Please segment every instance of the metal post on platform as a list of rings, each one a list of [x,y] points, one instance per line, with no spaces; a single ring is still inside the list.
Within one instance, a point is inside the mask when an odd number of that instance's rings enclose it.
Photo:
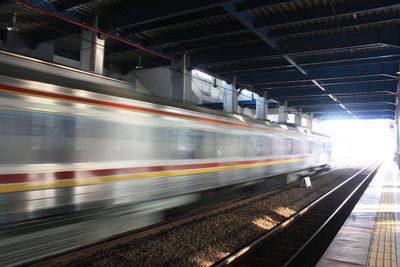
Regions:
[[[302,109],[300,109],[302,108],[298,109],[296,113],[294,115],[294,123],[299,126],[302,126]]]
[[[238,99],[238,95],[236,85],[236,76],[234,76],[231,88],[224,88],[224,92],[223,107],[225,112],[232,113],[236,114],[237,112]]]
[[[311,113],[310,113],[309,117],[306,121],[306,128],[311,129],[312,131],[313,125],[313,115],[315,114]]]
[[[396,135],[395,133],[396,138],[395,145],[395,154],[394,159],[398,165],[399,169],[400,167],[400,105],[399,101],[400,93],[400,78],[399,76],[397,87],[396,103],[395,116],[395,127]],[[400,72],[400,68],[399,66],[399,70]]]
[[[268,104],[267,102],[266,91],[263,96],[259,96],[256,100],[256,119],[259,120],[265,120],[267,116],[268,108]]]
[[[279,104],[278,107],[278,123],[287,123],[288,115],[288,109],[287,102],[286,100],[284,104]]]
[[[104,52],[105,38],[97,33],[91,30],[82,29],[82,37],[80,55],[80,62],[82,70],[90,71],[101,75],[103,74],[104,58]],[[96,15],[94,23],[94,27],[97,28],[98,26],[98,18]]]
[[[176,100],[186,102],[190,100],[190,92],[192,89],[192,75],[191,71],[187,69],[186,65],[190,64],[189,63],[189,56],[184,53],[181,59],[181,63],[171,62],[171,79],[170,100]]]

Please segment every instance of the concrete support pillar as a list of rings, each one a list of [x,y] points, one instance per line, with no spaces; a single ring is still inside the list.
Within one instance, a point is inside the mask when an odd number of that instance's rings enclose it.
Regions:
[[[302,126],[302,110],[300,109],[298,109],[296,113],[294,115],[294,123],[299,126]]]
[[[225,112],[237,114],[238,100],[238,94],[236,88],[236,78],[235,76],[231,88],[224,88],[224,99],[223,104],[224,110]]]
[[[395,115],[395,154],[394,158],[397,163],[399,168],[400,168],[400,102],[400,80],[399,80],[397,88],[397,97]]]
[[[84,70],[93,72],[101,75],[103,74],[104,58],[104,49],[105,39],[98,35],[97,33],[90,30],[82,29],[82,34],[81,32],[82,37],[80,54],[80,58],[81,68]],[[94,28],[97,28],[98,20],[97,17],[94,24]]]
[[[171,64],[171,82],[170,99],[179,101],[188,102],[192,88],[192,75],[191,71],[187,70],[186,64],[189,64],[189,59],[187,54],[183,54],[180,64],[173,62]]]
[[[257,97],[259,98],[257,99],[256,100],[256,119],[259,120],[266,120],[268,113],[268,109],[267,96],[265,91],[264,96]]]
[[[313,123],[313,115],[312,112],[309,116],[309,117],[306,121],[306,128],[311,129],[312,131]]]
[[[0,31],[0,49],[4,50],[5,48],[5,43],[7,37],[6,32],[7,31]]]
[[[287,103],[286,100],[284,104],[279,104],[278,109],[278,123],[287,123],[288,117],[288,112],[287,114],[288,109],[287,107]]]

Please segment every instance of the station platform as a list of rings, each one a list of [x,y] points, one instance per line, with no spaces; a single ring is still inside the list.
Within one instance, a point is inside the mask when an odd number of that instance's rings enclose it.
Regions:
[[[365,192],[325,253],[319,262],[317,266],[380,266],[384,267],[393,266],[398,266],[400,255],[400,224],[400,174],[397,165],[389,161],[385,161],[381,166]]]

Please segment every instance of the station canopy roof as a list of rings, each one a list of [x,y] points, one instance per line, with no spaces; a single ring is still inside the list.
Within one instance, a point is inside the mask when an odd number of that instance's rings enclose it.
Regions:
[[[180,0],[4,0],[0,2],[0,35],[4,39],[12,17],[16,17],[18,31],[27,37],[33,48],[45,43],[55,42],[55,54],[79,60],[81,33],[81,24],[93,27],[96,16],[98,21],[97,29],[110,34],[105,40],[105,65],[118,67],[123,74],[135,68],[139,56],[144,67],[170,66],[170,58],[179,59],[185,53],[189,56],[189,66],[231,81],[234,76],[240,85],[260,94],[267,92],[267,96],[281,102],[287,101],[288,106],[298,108],[322,118],[394,119],[400,54],[400,2],[396,0],[299,0],[292,1],[276,0],[198,0],[194,1]],[[121,39],[131,42],[131,44],[123,43]],[[146,52],[141,47],[151,50]]]

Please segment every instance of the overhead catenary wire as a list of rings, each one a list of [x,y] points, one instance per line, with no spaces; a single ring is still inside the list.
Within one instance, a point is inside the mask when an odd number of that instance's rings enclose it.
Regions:
[[[207,79],[202,79],[198,77],[174,70],[172,68],[159,64],[147,59],[143,60],[143,61],[155,67],[161,67],[169,70],[175,72],[179,73],[178,72],[182,75],[189,76],[193,79],[196,79],[208,84],[213,85],[213,83],[206,80]],[[82,37],[82,35],[78,34],[73,34],[72,36],[80,41],[84,41],[92,44],[93,45],[97,45],[105,48],[106,46],[107,45],[99,44],[97,43],[92,40]],[[52,31],[66,35],[67,36],[72,34],[69,33],[64,31],[50,25],[44,24],[42,26]],[[226,90],[231,90],[233,93],[233,89],[232,89],[218,85],[217,86],[218,91],[219,90],[220,94],[222,94],[221,89]],[[3,11],[2,14],[4,14],[11,17],[15,14],[13,13],[8,13]],[[31,22],[22,17],[18,20],[23,21],[26,23]],[[246,95],[241,96],[249,99],[253,99],[252,98]],[[256,99],[252,100],[258,101],[260,101]],[[218,77],[220,79],[224,79],[219,77]],[[136,55],[135,58],[137,57]]]
[[[135,47],[141,50],[157,56],[161,57],[170,61],[184,66],[192,69],[196,69],[196,67],[189,64],[183,62],[174,58],[152,50],[140,45],[134,43],[124,38],[106,32],[97,28],[92,27],[85,24],[66,17],[56,13],[50,11],[29,3],[25,2],[21,0],[15,0],[16,3],[23,6],[40,12],[60,19],[78,26],[95,32],[104,36],[121,42]],[[235,85],[239,85],[240,87],[245,88],[251,90],[251,85],[246,84],[235,81],[231,79],[227,79],[214,74],[202,71],[209,75],[217,78],[231,83],[235,83]],[[226,90],[229,90],[229,88],[222,87]],[[92,41],[86,40],[90,42],[94,44]],[[252,100],[260,101],[256,99]]]
[[[126,44],[130,45],[154,55],[164,58],[172,62],[194,69],[196,69],[195,67],[169,56],[147,48],[137,44],[128,40],[101,30],[87,25],[59,14],[42,8],[36,5],[28,3],[24,1],[20,0],[16,0],[15,2],[20,5],[33,9],[40,12],[60,19],[95,32],[102,35],[119,41]],[[249,89],[249,85],[227,79],[223,79],[230,82],[234,82],[236,84]],[[211,74],[206,72],[206,73],[218,78],[221,78],[216,75]]]
[[[321,85],[317,80],[313,79],[311,81],[318,87],[323,91],[326,92],[329,97],[336,102],[338,102],[341,107],[355,119],[358,119],[338,98],[334,96],[332,92],[327,88]],[[301,68],[297,67],[295,62],[288,56],[287,55],[283,55],[283,57],[299,71],[304,75],[308,77],[309,77],[309,74]],[[280,44],[281,44],[290,52],[288,53],[293,53],[289,46],[288,46],[283,42],[281,40]],[[280,10],[279,11],[289,23],[291,22],[284,13]],[[264,21],[256,17],[265,28],[267,28],[267,25],[265,25]],[[301,39],[312,49],[313,47],[303,38]],[[275,0],[272,0],[273,4],[278,4],[273,1]],[[246,3],[243,4],[246,6]],[[272,31],[271,29],[272,33],[275,33]]]
[[[32,4],[26,2],[21,0],[14,0],[18,4],[27,7],[57,18],[81,27],[95,32],[109,38],[116,40],[144,51],[149,53],[163,58],[175,63],[185,66],[189,68],[196,69],[196,67],[167,55],[152,50],[121,37],[115,35],[93,27],[77,21],[73,19],[68,18],[64,16],[50,11]],[[250,89],[251,87],[250,85],[242,83],[235,81],[236,84]],[[220,78],[218,76],[211,73],[205,73],[215,77]],[[224,79],[230,82],[234,82],[233,80],[229,79]]]

